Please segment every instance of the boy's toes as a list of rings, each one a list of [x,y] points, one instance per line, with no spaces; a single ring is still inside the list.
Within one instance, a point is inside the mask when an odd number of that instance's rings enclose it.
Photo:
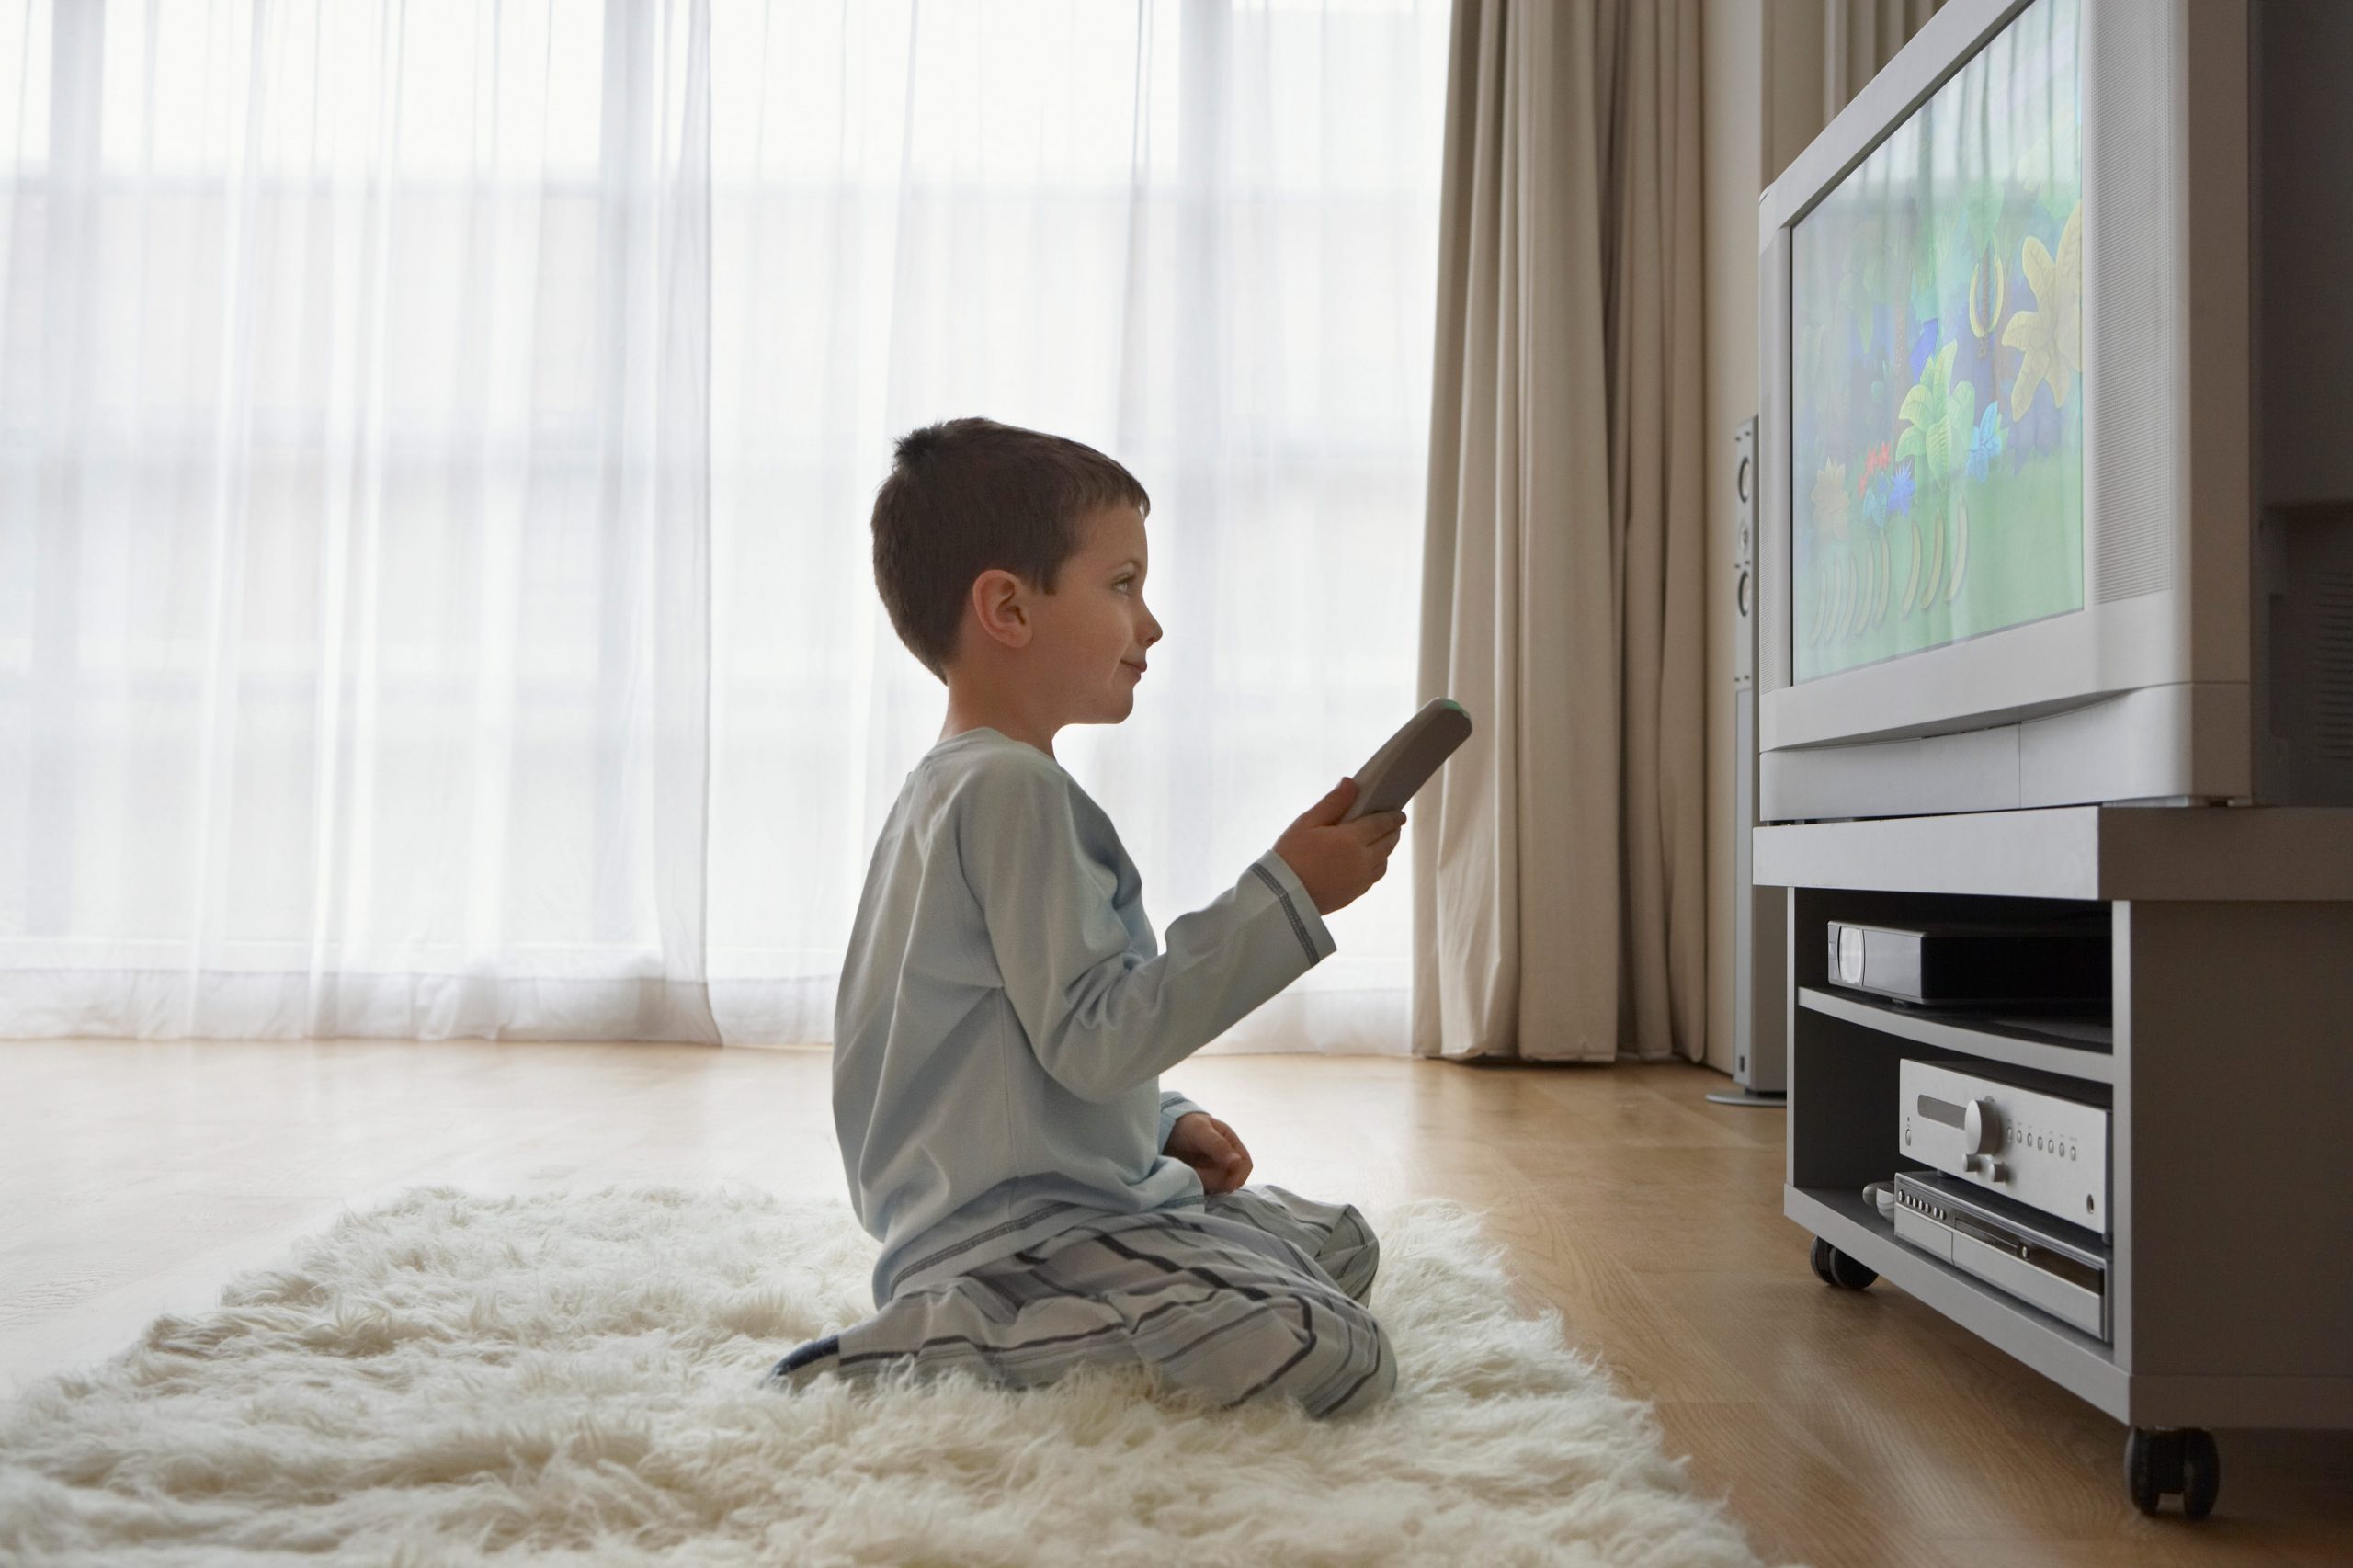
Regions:
[[[836,1367],[839,1360],[839,1335],[829,1335],[799,1347],[785,1357],[762,1380],[765,1386],[781,1389],[798,1389]]]

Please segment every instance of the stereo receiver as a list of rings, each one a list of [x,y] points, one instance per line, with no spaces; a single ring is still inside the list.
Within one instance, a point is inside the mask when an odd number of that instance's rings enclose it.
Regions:
[[[2107,1086],[1972,1059],[1965,1063],[1903,1059],[1899,1070],[1899,1124],[1902,1155],[2105,1236],[2110,1233],[2108,1180],[2109,1116]]]

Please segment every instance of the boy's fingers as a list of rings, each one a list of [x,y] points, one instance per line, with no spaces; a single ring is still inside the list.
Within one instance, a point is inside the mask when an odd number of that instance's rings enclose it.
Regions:
[[[1216,1190],[1230,1191],[1241,1187],[1251,1167],[1250,1156],[1241,1141],[1229,1125],[1212,1117],[1210,1123],[1223,1142],[1224,1149],[1218,1164],[1219,1187]]]

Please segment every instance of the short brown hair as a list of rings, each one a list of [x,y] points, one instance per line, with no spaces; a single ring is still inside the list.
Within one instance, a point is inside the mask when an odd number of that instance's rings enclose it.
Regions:
[[[1149,495],[1121,464],[1081,442],[981,417],[963,417],[916,428],[897,440],[893,468],[877,493],[871,517],[874,570],[879,591],[901,641],[944,683],[972,584],[986,569],[1006,569],[1050,595],[1055,591],[1060,566],[1082,547],[1079,520],[1089,512],[1125,503],[1149,515]]]

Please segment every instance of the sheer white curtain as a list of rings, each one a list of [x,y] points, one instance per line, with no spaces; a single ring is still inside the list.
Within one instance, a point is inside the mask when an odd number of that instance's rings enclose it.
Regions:
[[[18,0],[0,13],[0,597],[1,1034],[719,1037],[704,987],[708,683],[708,43],[700,4],[579,5]]]
[[[722,1023],[751,1039],[827,1040],[840,950],[877,831],[908,769],[938,735],[943,691],[897,643],[872,588],[867,513],[897,433],[937,418],[978,413],[1082,438],[1126,462],[1152,494],[1150,598],[1167,632],[1125,724],[1064,731],[1056,752],[1122,830],[1157,926],[1208,901],[1412,710],[1448,6],[1421,5],[716,5],[714,59],[714,510],[720,586],[711,971]],[[1400,853],[1397,874],[1332,921],[1339,950],[1220,1042],[1221,1048],[1404,1050],[1410,915]]]
[[[1411,709],[1447,8],[1444,4],[788,4],[780,0],[0,0],[0,820],[22,824],[0,839],[0,1034],[460,1036],[822,1042],[868,852],[903,776],[938,734],[942,692],[894,640],[871,587],[866,512],[898,432],[979,412],[1087,439],[1128,462],[1154,494],[1152,599],[1169,633],[1127,724],[1064,733],[1057,750],[1128,836],[1159,925],[1208,899]],[[1400,874],[1333,920],[1341,950],[1214,1049],[1404,1049],[1409,904]]]

